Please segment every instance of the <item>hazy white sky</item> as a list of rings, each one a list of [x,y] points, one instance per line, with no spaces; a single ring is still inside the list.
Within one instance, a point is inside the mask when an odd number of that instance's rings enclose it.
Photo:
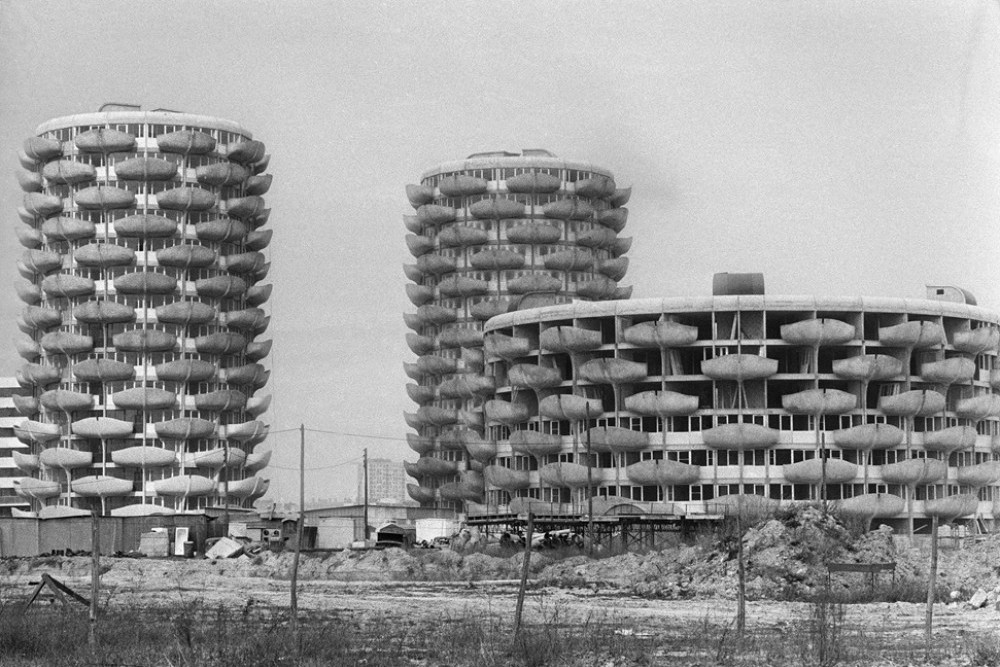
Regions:
[[[299,0],[248,1],[0,0],[0,166],[0,208],[9,222],[0,242],[0,375],[12,375],[20,362],[9,342],[17,336],[16,266],[17,149],[40,122],[52,117],[96,110],[105,101],[127,102],[227,117],[248,126],[272,153],[271,325],[273,407],[266,417],[277,431],[299,426],[382,437],[378,439],[308,434],[307,496],[353,495],[356,461],[366,445],[372,456],[415,459],[403,441],[402,410],[414,410],[404,391],[403,360],[410,360],[401,313],[409,308],[400,264],[408,261],[401,216],[410,211],[402,188],[431,166],[479,151],[536,147],[607,167],[633,189],[627,235],[635,236],[628,277],[637,297],[707,294],[716,271],[764,271],[768,293],[923,296],[925,283],[957,284],[972,290],[983,306],[1000,309],[1000,50],[997,3],[982,1],[689,1],[383,2]],[[272,496],[297,496],[298,433],[274,434],[262,447],[273,447]]]

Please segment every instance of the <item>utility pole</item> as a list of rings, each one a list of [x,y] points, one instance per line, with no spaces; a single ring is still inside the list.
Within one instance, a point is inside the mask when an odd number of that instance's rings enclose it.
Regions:
[[[363,465],[364,487],[364,506],[363,510],[364,532],[364,538],[367,542],[369,538],[369,518],[368,514],[369,496],[368,460],[368,449],[364,448]]]
[[[300,478],[299,501],[300,509],[296,543],[293,561],[290,598],[291,616],[291,622],[293,630],[298,637],[297,592],[297,585],[298,569],[304,529],[304,472],[305,450],[305,433],[304,424],[300,424]]]

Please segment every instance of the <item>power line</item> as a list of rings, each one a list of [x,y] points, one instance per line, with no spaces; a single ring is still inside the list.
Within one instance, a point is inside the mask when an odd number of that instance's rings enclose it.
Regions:
[[[352,437],[368,439],[401,442],[406,442],[405,438],[367,434],[343,432],[309,428],[305,428],[306,432],[340,436]],[[269,431],[269,435],[274,435],[300,431],[299,427],[289,428]]]
[[[313,467],[305,468],[305,470],[312,471],[329,469],[338,467],[352,463],[358,462],[363,457],[353,457],[353,458],[337,463],[325,466]],[[299,470],[299,467],[285,467],[268,464],[267,469],[272,469],[296,471]]]

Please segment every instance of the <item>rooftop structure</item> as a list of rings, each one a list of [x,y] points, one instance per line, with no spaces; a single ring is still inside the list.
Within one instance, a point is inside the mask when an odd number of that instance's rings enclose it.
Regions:
[[[270,399],[260,393],[270,374],[262,364],[271,342],[259,340],[270,320],[262,308],[272,288],[262,283],[270,267],[264,254],[271,237],[263,194],[270,188],[265,147],[239,124],[222,119],[163,110],[143,111],[129,105],[111,105],[100,112],[59,118],[43,123],[25,143],[17,179],[25,193],[17,236],[26,249],[17,267],[26,281],[16,287],[25,306],[18,324],[26,336],[16,343],[25,363],[16,377],[30,395],[12,399],[23,418],[13,431],[26,448],[13,456],[23,474],[17,491],[32,507],[14,512],[45,517],[89,513],[92,509],[118,516],[199,511],[219,503],[248,506],[266,491],[268,482],[255,474],[267,464],[268,454],[253,451],[268,431],[259,419]]]
[[[629,189],[618,188],[610,171],[589,164],[561,159],[542,149],[474,154],[464,160],[443,164],[424,172],[420,183],[405,188],[416,214],[404,216],[407,244],[416,262],[405,266],[407,295],[417,310],[403,315],[410,332],[406,341],[417,358],[403,367],[413,381],[406,390],[418,408],[404,417],[414,432],[407,434],[408,443],[422,457],[406,469],[418,481],[407,489],[413,500],[459,507],[463,501],[482,497],[483,479],[468,451],[478,445],[483,426],[482,405],[493,392],[492,380],[483,374],[483,325],[489,318],[519,308],[570,302],[574,299],[600,300],[628,298],[632,288],[618,286],[627,269],[630,239],[618,236],[626,224]]]

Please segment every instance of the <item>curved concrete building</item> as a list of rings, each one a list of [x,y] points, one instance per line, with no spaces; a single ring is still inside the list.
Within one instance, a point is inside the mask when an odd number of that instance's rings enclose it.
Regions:
[[[631,290],[617,285],[627,270],[630,239],[619,236],[626,223],[629,189],[618,188],[610,171],[591,165],[561,159],[544,150],[526,150],[519,154],[503,152],[473,154],[463,161],[442,164],[424,173],[419,184],[407,185],[406,192],[415,214],[405,216],[406,241],[415,261],[404,266],[407,294],[416,309],[403,316],[411,332],[406,339],[417,359],[403,365],[412,382],[406,390],[418,407],[404,416],[412,430],[407,439],[420,458],[406,467],[417,483],[407,487],[412,499],[457,507],[468,501],[482,500],[483,406],[493,393],[493,381],[483,374],[483,323],[492,317],[518,308],[566,303],[575,299],[600,300],[628,298]]]
[[[262,196],[270,187],[265,147],[244,128],[228,120],[168,111],[105,107],[101,112],[59,118],[43,123],[25,143],[18,180],[25,193],[17,235],[25,249],[17,268],[25,280],[16,286],[25,305],[18,324],[25,335],[16,345],[25,362],[17,379],[32,395],[14,398],[23,419],[14,429],[24,447],[12,457],[24,474],[17,493],[31,501],[30,516],[66,516],[98,510],[119,516],[198,511],[221,504],[244,506],[263,494],[269,483],[257,475],[268,457],[253,450],[268,434],[260,418],[270,399],[261,393],[269,374],[262,364],[271,343],[261,339],[270,319],[262,308],[271,290],[263,282],[270,268],[264,252],[272,233],[264,227],[269,213]]]
[[[715,296],[566,304],[499,315],[485,324],[485,374],[496,386],[484,405],[484,445],[469,454],[483,465],[484,499],[466,507],[471,514],[516,514],[535,502],[536,513],[582,516],[592,501],[595,515],[625,506],[628,512],[693,518],[723,514],[737,498],[765,506],[826,499],[843,512],[906,527],[910,519],[990,519],[1000,514],[1000,368],[997,355],[1000,315],[975,306],[959,289],[931,288],[927,299],[833,298],[764,295],[762,276],[747,283],[722,274]]]

